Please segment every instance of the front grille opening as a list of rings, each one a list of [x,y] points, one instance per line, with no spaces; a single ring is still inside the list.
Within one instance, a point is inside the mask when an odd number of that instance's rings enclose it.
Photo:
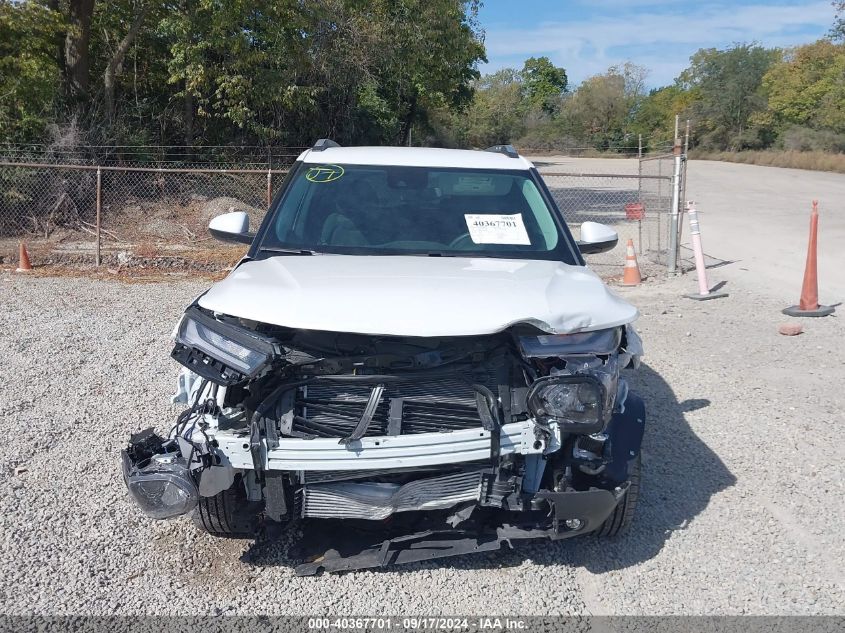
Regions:
[[[388,435],[388,426],[390,422],[390,403],[392,399],[402,398],[401,431],[403,435],[461,430],[481,427],[481,420],[478,413],[475,392],[470,385],[458,380],[440,380],[391,384],[387,386],[364,437]],[[346,438],[353,430],[362,416],[373,386],[359,386],[324,384],[311,384],[298,389],[295,400],[293,431],[328,438]]]

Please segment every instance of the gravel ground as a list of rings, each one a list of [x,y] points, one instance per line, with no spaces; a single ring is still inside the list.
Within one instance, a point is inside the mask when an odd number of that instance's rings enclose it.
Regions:
[[[297,579],[285,552],[288,542],[257,546],[248,541],[217,540],[197,532],[188,520],[147,521],[131,506],[119,474],[118,453],[131,431],[150,425],[167,426],[177,410],[168,403],[178,366],[168,358],[170,328],[185,305],[206,286],[199,282],[132,284],[82,279],[28,278],[0,272],[0,348],[6,380],[0,381],[0,422],[7,438],[0,446],[0,611],[10,614],[523,614],[845,614],[845,538],[845,452],[842,441],[845,371],[839,350],[844,328],[840,319],[807,320],[801,337],[778,336],[780,302],[756,294],[727,268],[717,269],[729,282],[730,298],[702,304],[679,298],[695,286],[690,277],[619,291],[641,308],[640,326],[647,347],[646,365],[629,379],[647,399],[650,417],[644,449],[644,490],[639,513],[628,537],[601,545],[591,537],[488,555],[447,559],[377,571]]]

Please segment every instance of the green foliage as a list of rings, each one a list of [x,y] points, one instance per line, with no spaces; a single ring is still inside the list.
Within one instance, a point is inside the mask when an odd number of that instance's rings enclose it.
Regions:
[[[724,50],[710,49],[701,49],[691,57],[691,66],[680,75],[679,82],[684,88],[695,91],[696,99],[692,106],[692,110],[697,120],[700,141],[704,146],[736,150],[763,146],[767,142],[760,129],[751,125],[752,116],[766,109],[766,98],[761,88],[762,80],[771,65],[780,59],[782,53],[777,49],[768,49],[752,44],[738,44]]]
[[[0,0],[0,142],[38,142],[63,129],[65,139],[94,144],[255,144],[304,145],[326,135],[344,144],[394,144],[419,143],[480,147],[509,142],[536,149],[592,148],[603,151],[631,150],[641,134],[648,150],[671,141],[675,114],[693,120],[693,144],[705,150],[782,147],[790,150],[845,150],[845,2],[835,1],[838,12],[831,39],[785,51],[748,44],[697,51],[673,85],[645,91],[646,69],[626,62],[570,88],[567,73],[546,57],[530,57],[522,66],[479,77],[476,66],[485,59],[483,34],[477,22],[478,0],[83,0]],[[82,24],[91,21],[87,44],[77,46]]]
[[[38,4],[29,2],[20,3],[9,0],[0,0],[0,141],[6,142],[21,141],[30,141],[38,139],[52,118],[51,112],[60,82],[60,70],[57,60],[57,38],[63,27],[63,21],[58,13]]]
[[[566,91],[568,80],[565,69],[554,66],[546,56],[537,58],[531,57],[526,61],[520,74],[525,98],[530,106],[550,114],[557,112],[561,95]]]
[[[821,40],[815,43],[789,50],[782,61],[772,66],[763,78],[762,83],[767,99],[767,108],[759,118],[761,122],[772,126],[780,134],[793,127],[804,127],[815,130],[827,129],[835,133],[845,133],[845,112],[842,107],[845,102],[845,44],[835,44],[827,40]]]
[[[91,18],[90,40],[77,67],[85,69],[85,91],[62,90],[63,43],[70,8],[75,0],[54,3],[63,13],[48,11],[38,0],[0,1],[0,121],[5,138],[18,141],[40,136],[49,121],[67,127],[74,121],[88,142],[127,142],[141,140],[164,144],[308,144],[319,136],[331,136],[344,143],[404,143],[413,125],[427,126],[429,117],[438,110],[460,111],[470,104],[477,65],[485,55],[477,17],[478,0],[121,0],[96,0]]]
[[[521,76],[514,69],[503,69],[491,75],[486,75],[475,84],[476,92],[474,101],[466,114],[456,117],[455,125],[459,130],[459,141],[463,144],[472,147],[487,147],[492,145],[509,143],[520,136],[523,130],[524,107]]]
[[[693,90],[687,90],[677,84],[653,90],[642,100],[634,115],[633,130],[638,134],[642,135],[645,148],[650,149],[665,146],[673,141],[674,131],[674,120],[676,115],[680,115],[682,121],[692,117],[692,106],[695,102],[697,93]]]
[[[625,66],[613,66],[604,74],[593,76],[584,81],[574,93],[571,101],[568,106],[568,112],[576,137],[598,149],[604,150],[617,148],[635,143],[631,123],[643,97],[644,81],[647,71],[643,68],[626,62]]]

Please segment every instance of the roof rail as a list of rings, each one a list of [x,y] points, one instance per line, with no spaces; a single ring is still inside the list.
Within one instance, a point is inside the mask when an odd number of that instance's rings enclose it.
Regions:
[[[519,155],[517,151],[512,145],[508,144],[504,144],[500,145],[495,145],[488,148],[483,151],[491,152],[500,153],[505,155],[511,158],[519,158]]]
[[[328,148],[333,147],[341,147],[338,143],[330,139],[322,138],[317,140],[314,144],[311,149],[313,151],[322,151]]]

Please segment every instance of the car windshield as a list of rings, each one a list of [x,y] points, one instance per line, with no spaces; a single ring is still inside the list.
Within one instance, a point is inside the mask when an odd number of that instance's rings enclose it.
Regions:
[[[563,225],[558,223],[528,170],[483,170],[425,167],[302,164],[296,169],[281,199],[262,229],[258,251],[307,252],[376,255],[416,254],[541,259],[550,259],[576,264],[571,238]]]

